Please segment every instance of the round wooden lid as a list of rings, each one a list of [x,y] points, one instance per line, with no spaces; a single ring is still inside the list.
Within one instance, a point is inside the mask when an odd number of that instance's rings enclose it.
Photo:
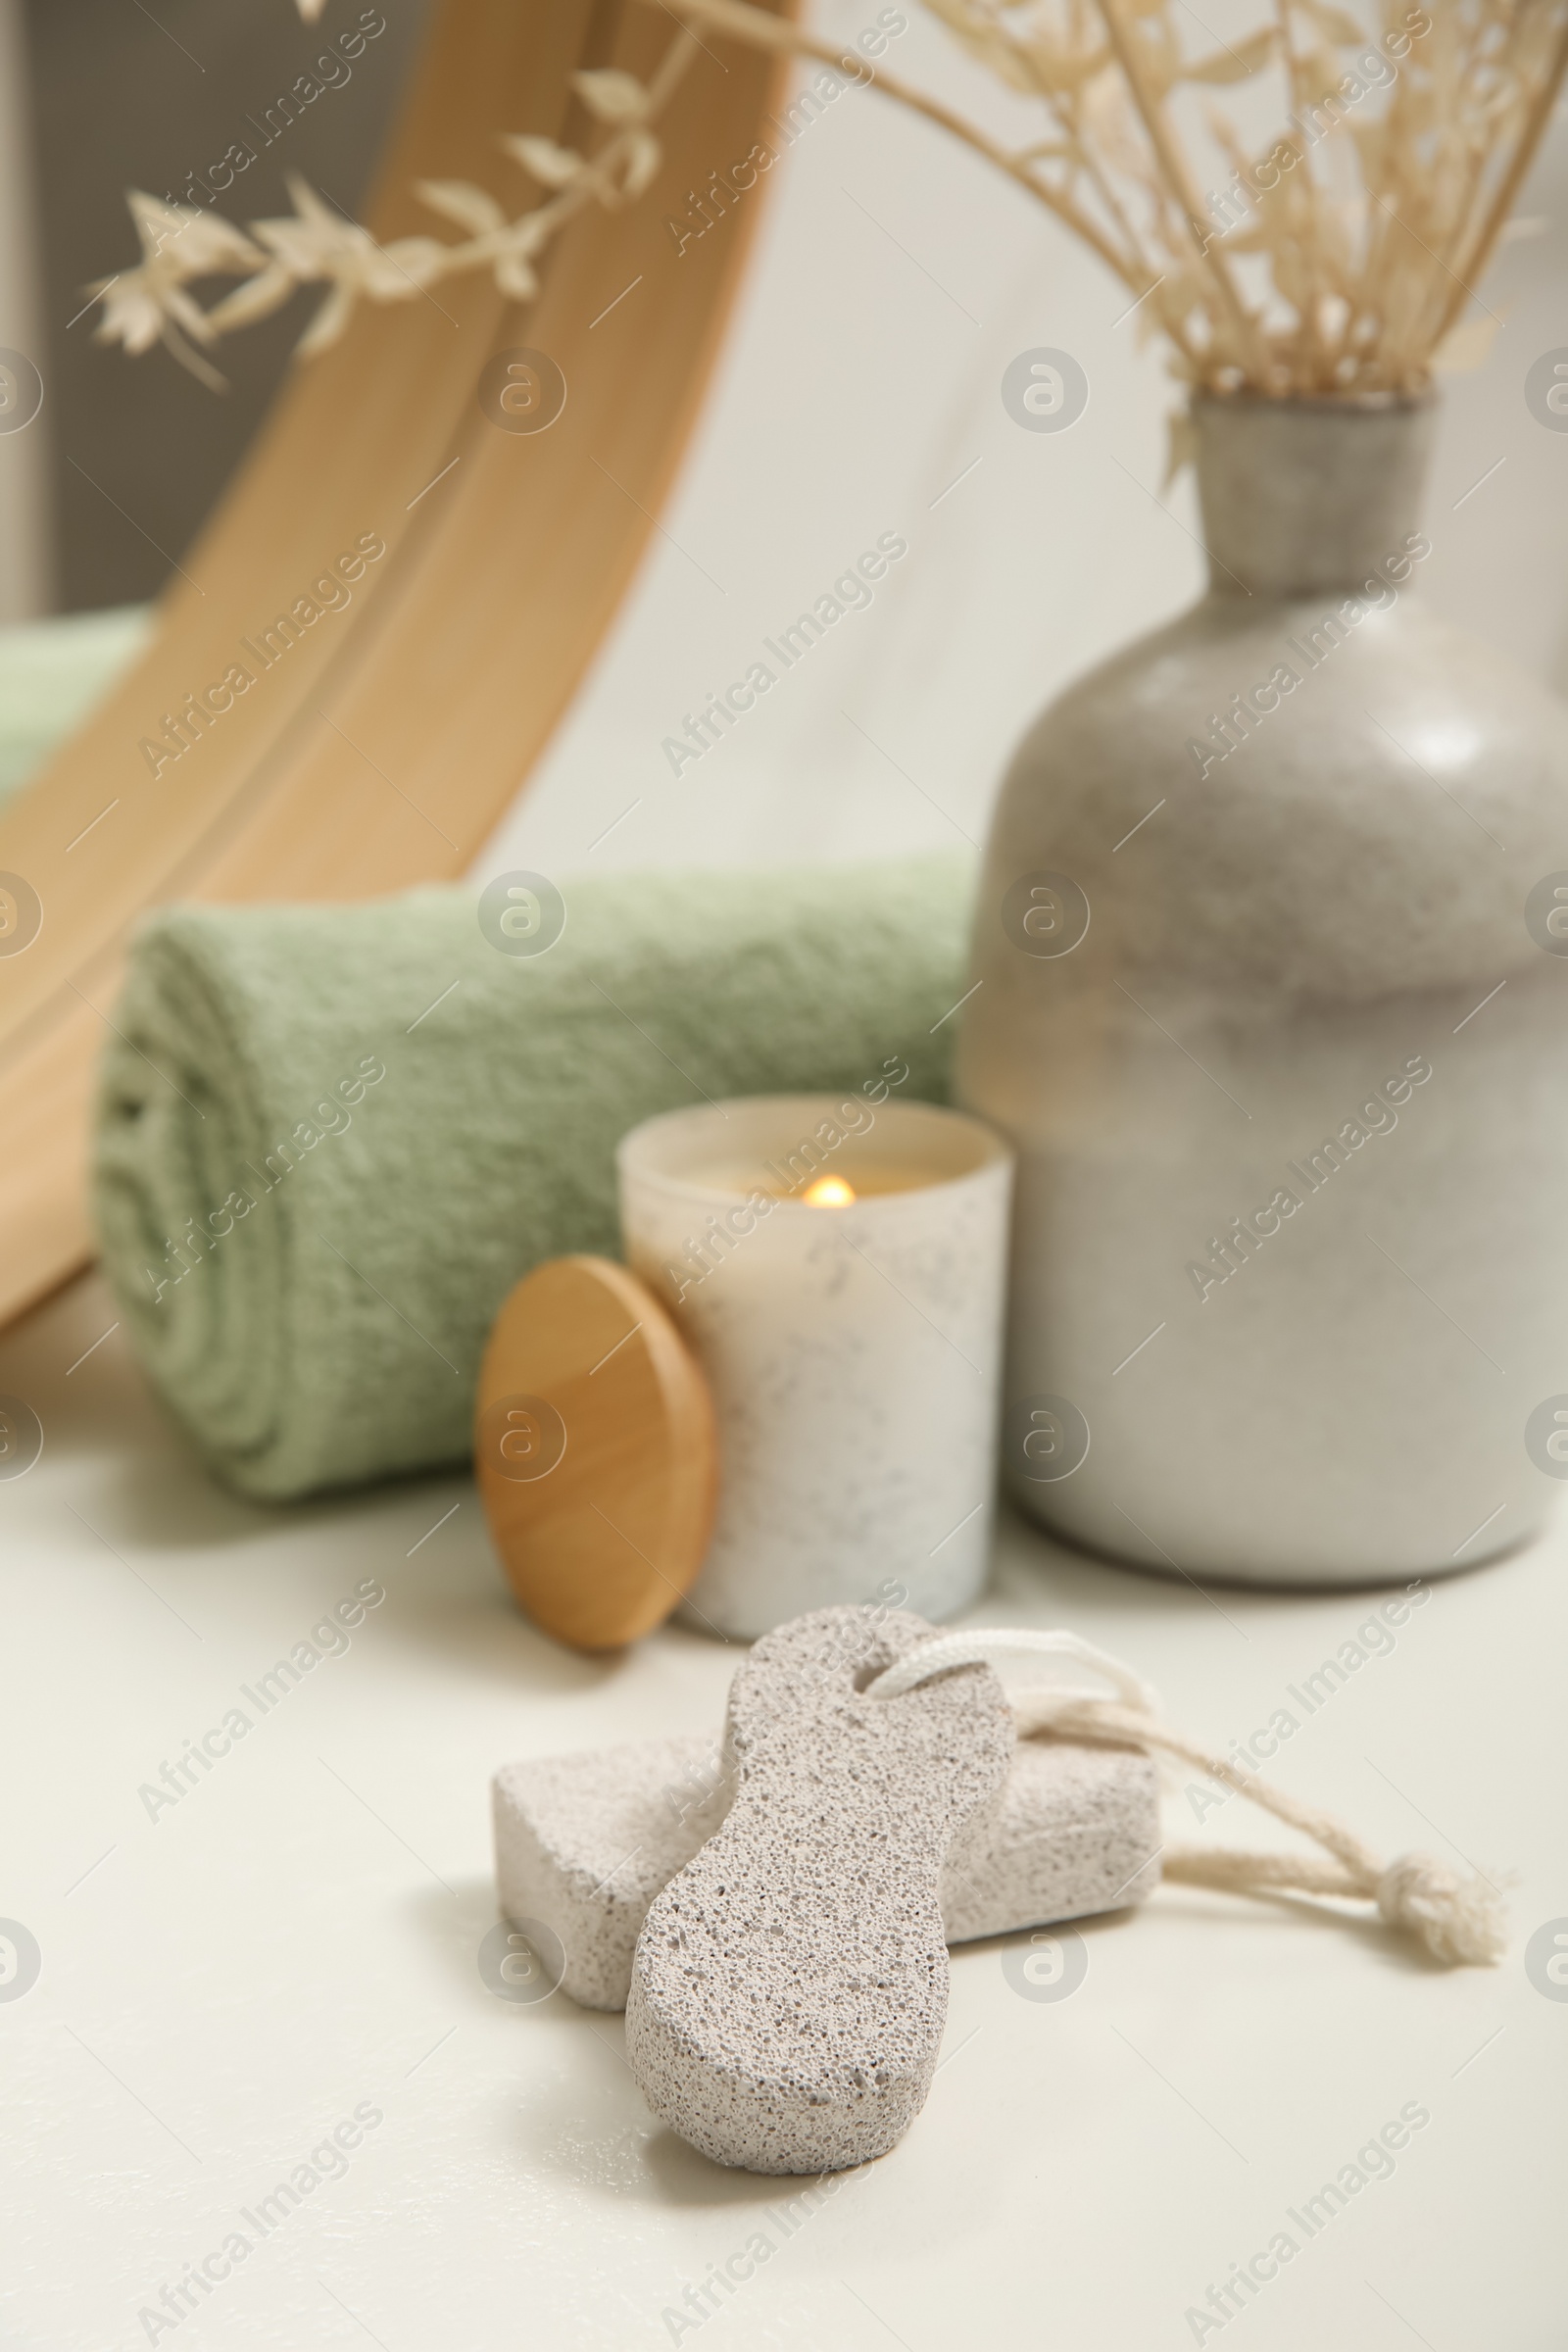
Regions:
[[[537,1625],[566,1644],[591,1652],[620,1647],[660,1624],[693,1583],[708,1547],[717,1494],[717,1448],[711,1403],[704,1374],[668,1312],[646,1285],[620,1265],[598,1256],[576,1255],[544,1262],[513,1289],[495,1321],[480,1369],[475,1409],[475,1472],[492,1538],[515,1596]]]

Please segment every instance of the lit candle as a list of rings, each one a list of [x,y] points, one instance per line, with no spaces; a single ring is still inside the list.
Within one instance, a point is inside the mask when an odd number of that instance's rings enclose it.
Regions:
[[[712,1395],[719,1439],[719,1501],[711,1544],[684,1608],[691,1622],[747,1639],[816,1606],[892,1598],[934,1620],[952,1616],[981,1591],[989,1558],[1011,1155],[981,1121],[927,1104],[873,1100],[880,1080],[850,1096],[755,1098],[662,1114],[630,1132],[618,1152],[625,1257],[670,1307],[704,1366]]]

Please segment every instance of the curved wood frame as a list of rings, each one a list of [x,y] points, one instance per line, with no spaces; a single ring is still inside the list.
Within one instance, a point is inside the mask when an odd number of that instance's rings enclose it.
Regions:
[[[84,1170],[93,1069],[131,927],[164,900],[358,899],[465,869],[504,811],[576,689],[629,580],[694,422],[761,198],[759,194],[678,254],[663,218],[757,138],[781,63],[735,47],[724,62],[698,56],[659,124],[665,160],[658,181],[634,207],[580,215],[550,254],[543,293],[523,312],[482,279],[456,280],[388,310],[365,306],[342,343],[295,368],[235,483],[161,603],[159,631],[147,654],[0,821],[0,874],[22,875],[42,901],[42,928],[24,952],[0,958],[0,1324],[24,1310],[90,1258]],[[524,129],[582,146],[591,129],[566,78],[578,66],[618,65],[646,79],[675,32],[668,14],[618,0],[443,0],[368,220],[381,240],[433,225],[410,191],[416,178],[487,176],[514,210],[526,183],[494,144],[496,132]],[[569,393],[559,421],[537,435],[498,430],[478,408],[476,383],[490,354],[521,345],[545,349],[564,369]],[[324,612],[266,666],[245,651],[363,536],[384,541],[341,610]],[[141,742],[237,662],[255,682],[155,776]]]

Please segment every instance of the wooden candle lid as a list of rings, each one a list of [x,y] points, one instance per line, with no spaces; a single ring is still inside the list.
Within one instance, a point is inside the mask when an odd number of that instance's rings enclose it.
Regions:
[[[491,1534],[513,1591],[525,1611],[545,1632],[581,1650],[619,1648],[665,1618],[696,1578],[710,1539],[717,1492],[717,1448],[710,1397],[703,1372],[664,1306],[639,1278],[608,1258],[575,1255],[544,1262],[513,1289],[495,1321],[480,1369],[475,1409],[475,1472]]]

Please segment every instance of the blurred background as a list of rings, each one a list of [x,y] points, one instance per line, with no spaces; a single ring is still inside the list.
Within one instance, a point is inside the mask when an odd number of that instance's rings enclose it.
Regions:
[[[31,500],[4,471],[6,619],[105,608],[154,597],[190,543],[249,442],[310,313],[303,302],[228,342],[220,362],[231,389],[217,397],[161,351],[137,365],[92,341],[97,305],[84,306],[84,286],[137,257],[124,194],[130,187],[244,220],[290,211],[284,174],[299,172],[350,213],[357,211],[424,24],[425,0],[389,0],[365,14],[386,27],[352,61],[332,52],[333,35],[359,23],[359,0],[337,0],[318,26],[304,25],[291,0],[235,0],[221,9],[189,0],[0,0],[0,300],[4,343],[33,355],[48,387],[41,427],[0,442],[0,459],[24,458],[36,483]],[[333,53],[331,87],[311,70],[320,55]],[[303,76],[320,91],[308,102],[295,92]]]
[[[766,215],[724,357],[671,505],[593,673],[484,864],[726,863],[784,851],[833,858],[978,838],[1008,747],[1053,689],[1196,594],[1201,581],[1190,475],[1163,492],[1167,419],[1179,397],[1113,282],[1016,190],[928,125],[851,88],[783,154],[757,196]],[[26,695],[64,660],[83,696],[140,642],[139,607],[189,552],[284,370],[313,297],[223,343],[217,355],[231,389],[216,396],[158,349],[137,361],[94,343],[83,285],[135,259],[126,188],[207,205],[239,221],[287,209],[283,174],[296,170],[347,213],[358,209],[424,26],[424,0],[331,0],[311,27],[288,0],[0,0],[0,345],[36,355],[47,396],[34,425],[0,437],[0,616],[113,615],[0,639],[0,733],[12,714],[15,772],[28,766]],[[1521,206],[1538,229],[1507,244],[1472,314],[1493,335],[1480,367],[1446,380],[1422,592],[1559,686],[1568,683],[1568,584],[1560,552],[1568,436],[1539,424],[1522,398],[1531,362],[1567,338],[1566,141],[1558,120]],[[910,544],[869,610],[853,613],[723,744],[674,776],[662,740],[883,531]],[[1016,352],[1042,344],[1070,350],[1091,380],[1088,413],[1060,435],[1022,432],[1002,408],[999,381]],[[906,78],[940,78],[983,119],[1006,101],[910,6],[886,61]],[[826,33],[850,37],[877,16],[869,0],[820,0],[811,19]],[[473,176],[520,200],[521,178],[504,157],[476,154]],[[359,58],[317,71],[344,30],[379,21]],[[235,147],[253,157],[230,187],[214,187]],[[306,75],[320,94],[289,111],[278,103]]]

